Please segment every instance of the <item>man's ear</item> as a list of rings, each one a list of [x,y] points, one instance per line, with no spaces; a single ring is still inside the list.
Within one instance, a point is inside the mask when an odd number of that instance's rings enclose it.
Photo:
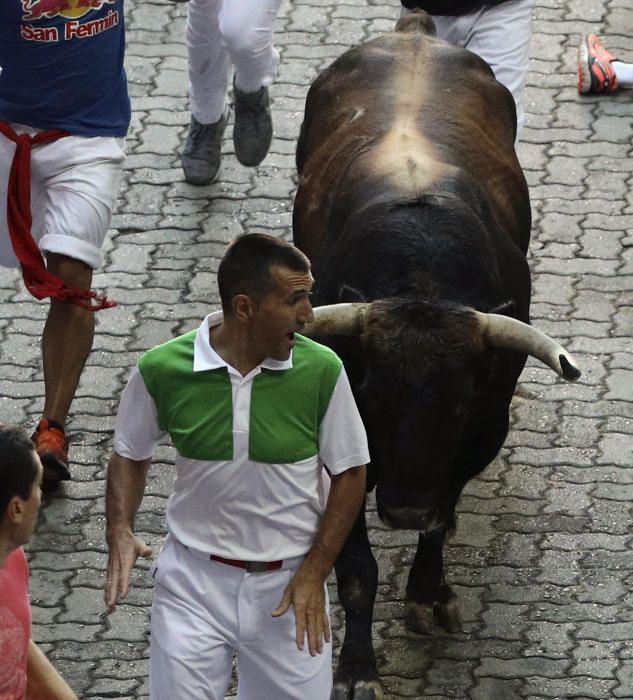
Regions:
[[[242,321],[247,321],[251,319],[255,310],[255,305],[253,299],[249,296],[245,294],[238,294],[233,299],[233,313],[235,317]]]
[[[17,495],[11,498],[7,506],[6,512],[6,516],[10,523],[16,525],[21,524],[24,516],[24,501]]]

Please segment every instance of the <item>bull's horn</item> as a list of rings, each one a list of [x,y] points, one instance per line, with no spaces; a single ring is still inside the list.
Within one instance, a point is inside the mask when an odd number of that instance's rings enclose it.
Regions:
[[[546,334],[527,324],[513,318],[496,314],[475,312],[482,332],[487,341],[491,346],[515,350],[535,357],[545,363],[567,381],[575,381],[582,375],[573,357],[560,345]]]
[[[314,308],[314,321],[306,326],[302,332],[306,335],[310,336],[333,335],[344,335],[348,336],[361,335],[365,332],[367,324],[367,315],[370,307],[369,303],[361,302],[357,303],[344,303],[322,306]]]

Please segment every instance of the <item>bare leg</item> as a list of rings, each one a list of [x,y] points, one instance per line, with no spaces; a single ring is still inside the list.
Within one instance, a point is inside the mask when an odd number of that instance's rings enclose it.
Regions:
[[[68,442],[63,428],[84,366],[92,346],[95,325],[93,311],[52,299],[42,338],[42,351],[45,388],[45,402],[43,416],[33,437],[44,468],[44,481],[49,487],[70,478],[68,467]],[[48,254],[48,269],[71,287],[89,289],[92,281],[92,269],[87,264],[60,254]]]
[[[92,347],[95,323],[93,312],[77,306],[51,299],[51,304],[42,339],[42,351],[45,388],[45,402],[43,414],[47,418],[64,425],[86,361]],[[64,281],[67,285],[83,289],[90,289],[93,270],[83,262],[58,254],[47,254],[47,269]]]

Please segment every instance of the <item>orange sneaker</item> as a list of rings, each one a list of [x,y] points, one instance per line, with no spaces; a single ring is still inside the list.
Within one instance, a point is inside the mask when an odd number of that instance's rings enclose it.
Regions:
[[[616,75],[611,63],[617,58],[605,48],[597,35],[592,33],[582,37],[578,50],[577,68],[578,76],[577,88],[579,93],[583,94],[594,93],[610,93],[618,90],[618,83]]]
[[[51,486],[71,478],[68,459],[68,440],[62,426],[57,422],[42,418],[31,438],[35,445],[44,469],[43,480],[45,484]]]

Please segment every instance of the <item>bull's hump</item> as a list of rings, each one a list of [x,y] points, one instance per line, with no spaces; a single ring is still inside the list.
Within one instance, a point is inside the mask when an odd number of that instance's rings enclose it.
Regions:
[[[418,129],[407,120],[402,120],[396,122],[378,145],[372,159],[372,168],[377,176],[386,178],[396,187],[402,191],[420,192],[426,190],[447,175],[448,169],[446,164],[441,162],[435,155],[433,146]]]
[[[377,145],[373,160],[373,167],[377,176],[385,177],[400,189],[413,192],[424,190],[445,176],[448,170],[433,145],[420,130],[419,123],[420,117],[433,103],[433,81],[431,73],[435,65],[430,55],[434,48],[434,42],[427,37],[414,36],[409,38],[405,36],[401,42],[392,74],[393,88],[393,121],[388,131]]]

